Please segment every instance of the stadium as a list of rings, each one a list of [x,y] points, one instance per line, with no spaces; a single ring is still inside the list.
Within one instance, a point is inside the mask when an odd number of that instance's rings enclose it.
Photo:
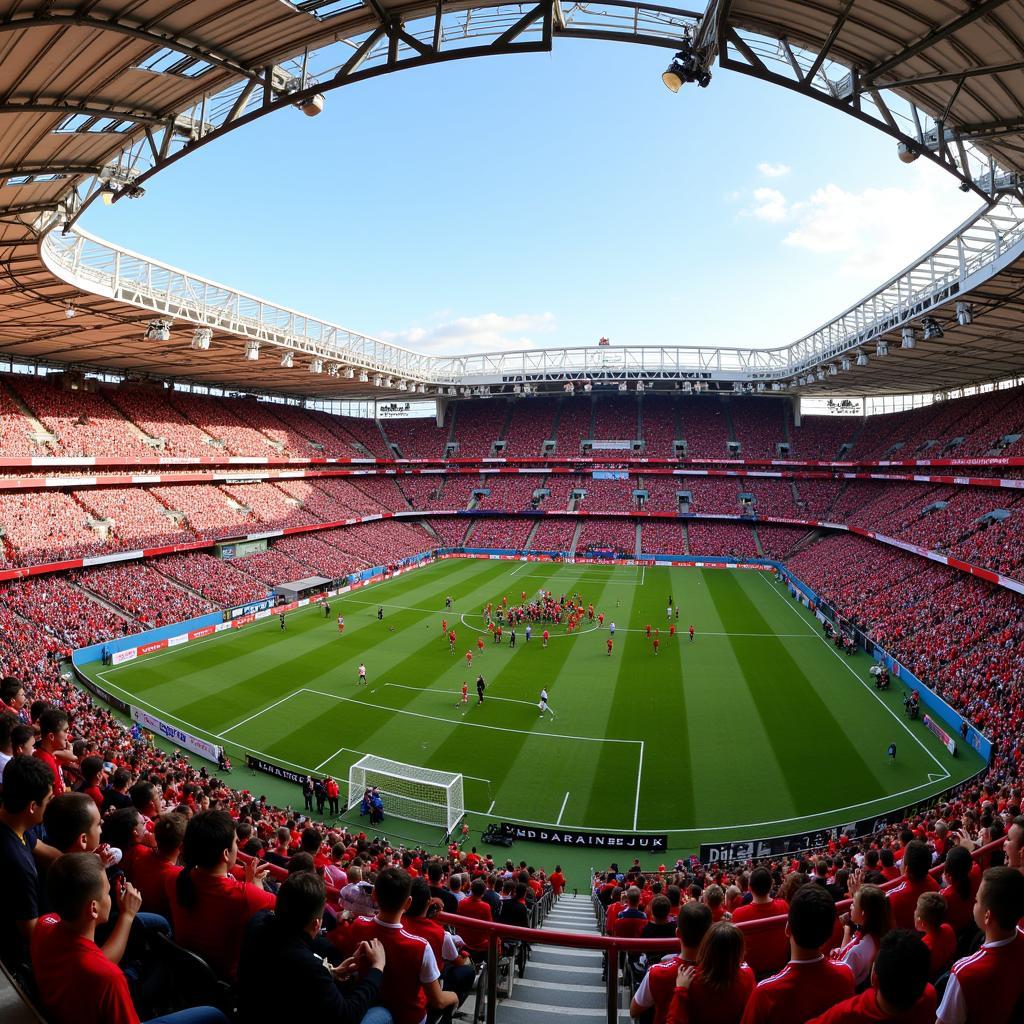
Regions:
[[[620,1022],[1024,1021],[1024,834],[1020,782],[1024,712],[1024,298],[1024,8],[1018,0],[711,0],[702,12],[629,0],[503,4],[187,0],[180,4],[5,4],[0,22],[0,865],[0,1001],[6,1021],[210,1024],[284,1012],[370,1024],[465,1020],[523,1024],[566,1015]],[[456,84],[478,57],[556,54],[572,40],[641,53],[644,72],[693,105],[732,83],[812,139],[820,121],[883,139],[894,163],[926,168],[972,212],[883,282],[814,330],[778,346],[749,326],[807,301],[806,283],[764,274],[779,303],[747,291],[748,257],[737,242],[730,307],[697,311],[713,253],[685,233],[650,248],[691,277],[692,338],[716,321],[731,344],[617,339],[544,345],[519,336],[441,349],[420,331],[392,332],[384,291],[368,291],[368,334],[280,303],[288,296],[162,261],[160,228],[208,267],[233,245],[187,211],[143,223],[155,256],[106,239],[167,187],[214,192],[213,153],[244,164],[247,134],[291,153],[297,123],[309,148],[340,95],[373,123],[393,97],[449,67]],[[271,243],[275,200],[299,190],[269,154],[257,206],[238,201],[263,235],[258,282],[310,280],[328,309],[335,296],[296,243]],[[383,242],[464,269],[423,203],[408,234]],[[436,287],[396,251],[393,263],[352,268],[351,298],[372,273],[394,292]],[[501,275],[499,223],[473,209],[481,290]],[[763,182],[747,221],[777,222],[800,207]],[[545,186],[532,181],[508,208],[508,246]],[[443,130],[474,134],[472,111],[451,108]],[[637,305],[671,307],[674,295],[636,286]],[[608,202],[594,220],[649,222]],[[859,236],[857,256],[872,268],[880,248]],[[543,277],[543,237],[522,257]],[[327,206],[309,234],[339,231]],[[439,173],[421,153],[415,184]],[[768,185],[790,167],[761,164]],[[494,62],[516,89],[516,66]]]

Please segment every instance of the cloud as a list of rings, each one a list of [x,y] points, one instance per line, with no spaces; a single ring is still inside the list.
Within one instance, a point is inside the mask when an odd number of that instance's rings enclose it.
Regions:
[[[790,173],[791,167],[782,163],[761,162],[757,166],[758,171],[765,177],[773,178],[782,177]]]
[[[867,272],[880,282],[882,274],[894,272],[921,255],[947,231],[949,226],[967,217],[977,205],[976,197],[965,196],[953,187],[949,176],[942,170],[928,166],[914,169],[915,180],[910,187],[870,187],[853,193],[831,182],[817,189],[807,199],[791,203],[788,212],[789,231],[782,240],[786,246],[816,254],[842,255],[841,270],[858,277]]]
[[[754,205],[742,212],[757,219],[773,223],[778,223],[786,220],[789,212],[787,200],[783,193],[774,188],[762,187],[754,190],[753,195]]]
[[[535,335],[548,334],[555,330],[555,316],[551,313],[505,315],[491,312],[475,316],[460,317],[425,327],[417,326],[397,331],[380,332],[381,339],[424,353],[450,355],[488,351],[507,351],[541,346]]]

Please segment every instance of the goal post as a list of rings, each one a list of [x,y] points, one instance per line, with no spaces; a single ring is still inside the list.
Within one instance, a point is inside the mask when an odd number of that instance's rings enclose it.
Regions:
[[[365,755],[349,768],[348,785],[348,808],[352,809],[360,804],[366,789],[377,787],[382,798],[386,815],[444,828],[446,832],[452,832],[464,814],[463,774],[446,772],[403,763],[373,755]]]

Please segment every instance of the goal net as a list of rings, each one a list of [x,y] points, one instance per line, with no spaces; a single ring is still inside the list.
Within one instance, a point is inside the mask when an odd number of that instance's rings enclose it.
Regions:
[[[348,805],[350,809],[359,805],[367,789],[377,787],[382,798],[385,814],[426,824],[440,826],[450,833],[464,815],[463,774],[445,772],[407,764],[367,754],[350,767],[348,779]]]

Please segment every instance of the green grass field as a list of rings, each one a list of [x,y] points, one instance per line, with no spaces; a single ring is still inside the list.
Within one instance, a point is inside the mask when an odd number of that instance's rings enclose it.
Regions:
[[[549,564],[468,560],[445,561],[333,601],[330,619],[315,605],[291,614],[282,633],[277,617],[111,668],[86,666],[99,683],[183,728],[224,743],[233,756],[248,750],[289,766],[346,780],[349,766],[364,752],[463,774],[470,824],[507,819],[601,830],[669,832],[673,851],[690,852],[702,841],[784,834],[869,816],[937,793],[981,768],[972,751],[954,760],[923,726],[904,719],[901,687],[879,695],[870,680],[868,656],[844,657],[824,640],[816,620],[767,573],[737,570]],[[467,673],[464,654],[484,628],[482,606],[542,589],[576,592],[606,615],[605,631],[586,623],[571,637],[557,627],[546,651],[535,626],[533,640],[512,651],[489,640]],[[670,641],[665,613],[669,594],[681,607],[680,634]],[[656,658],[642,628],[649,622],[661,629],[661,653]],[[440,629],[445,614],[459,633],[454,657]],[[539,715],[536,698],[546,686],[555,717]],[[477,670],[487,681],[486,702],[477,708],[474,687]],[[464,678],[471,685],[468,711],[454,706]],[[617,623],[614,655],[606,656],[607,620]],[[359,661],[367,663],[369,686],[355,685]],[[896,764],[887,762],[886,747],[897,742]],[[347,630],[339,638],[335,617],[344,613]],[[694,644],[684,634],[691,621],[697,630]],[[455,611],[443,610],[450,593]]]

